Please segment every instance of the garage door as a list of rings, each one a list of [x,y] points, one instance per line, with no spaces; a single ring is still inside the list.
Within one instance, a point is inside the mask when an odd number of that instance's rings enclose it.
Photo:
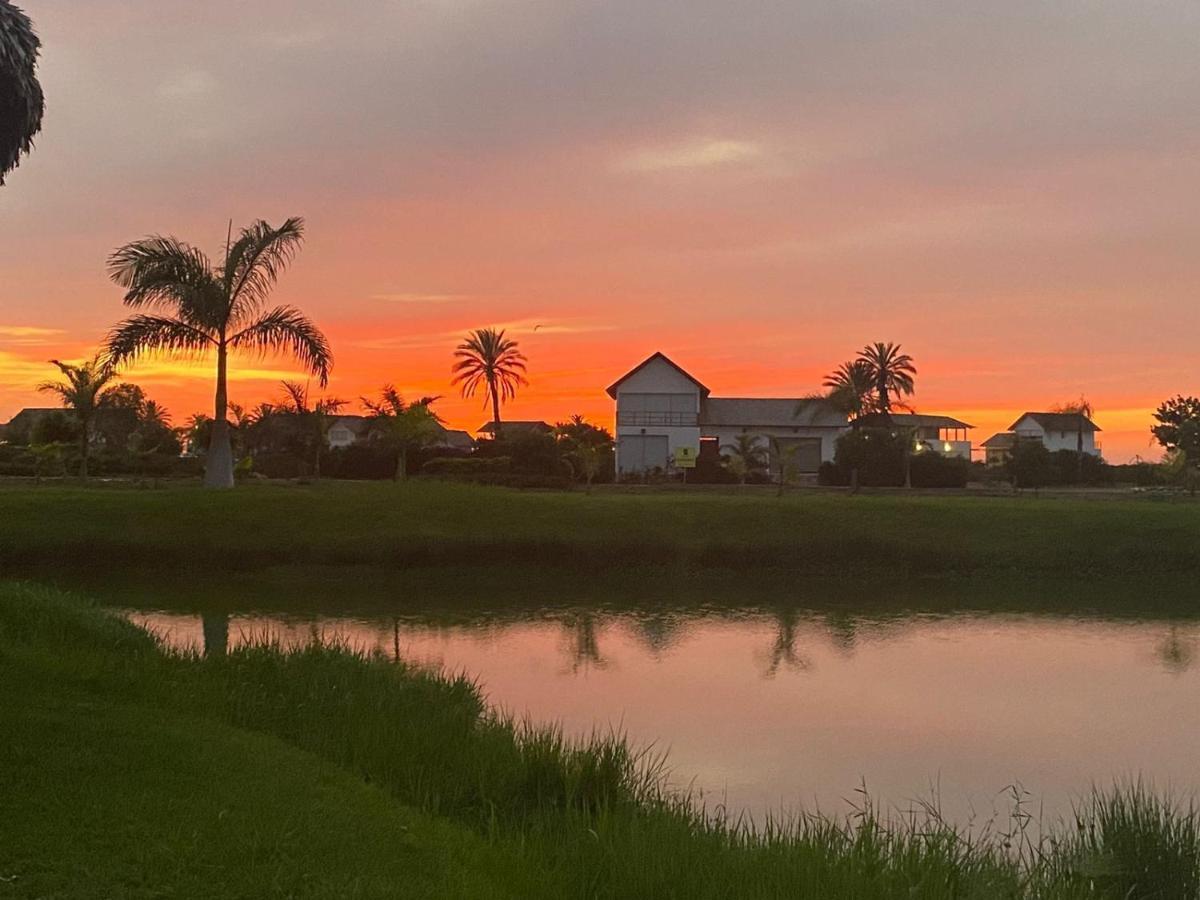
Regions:
[[[618,462],[622,473],[641,472],[657,468],[666,469],[668,461],[668,437],[664,435],[623,435],[618,440]]]
[[[797,474],[812,474],[818,472],[822,459],[822,443],[821,438],[809,438],[778,438],[777,443],[787,452],[792,451],[792,471]],[[779,461],[773,454],[771,461],[772,476],[778,477],[780,468]]]

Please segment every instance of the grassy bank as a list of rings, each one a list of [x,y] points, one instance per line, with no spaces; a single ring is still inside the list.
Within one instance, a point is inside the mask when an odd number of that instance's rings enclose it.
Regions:
[[[568,566],[574,571],[607,571],[615,565],[669,567],[678,570],[784,571],[807,574],[1067,574],[1071,575],[1188,574],[1200,568],[1200,505],[1137,500],[1104,502],[970,497],[847,496],[798,492],[784,498],[733,495],[536,493],[443,484],[326,483],[304,486],[250,485],[225,494],[180,487],[161,490],[30,488],[0,490],[0,566],[143,566],[169,569],[234,570],[303,563],[392,567],[482,564]]]
[[[1194,898],[1200,887],[1200,852],[1195,815],[1179,813],[1136,791],[1119,792],[1090,804],[1077,821],[1042,839],[1027,822],[965,837],[930,816],[891,823],[868,811],[844,823],[810,817],[756,832],[713,821],[682,800],[663,794],[654,767],[614,737],[572,747],[550,730],[519,726],[490,714],[473,685],[323,646],[291,651],[263,646],[208,660],[165,653],[144,633],[80,600],[41,588],[0,584],[0,732],[16,738],[0,742],[0,876],[0,896],[140,896],[721,897],[1048,897]]]

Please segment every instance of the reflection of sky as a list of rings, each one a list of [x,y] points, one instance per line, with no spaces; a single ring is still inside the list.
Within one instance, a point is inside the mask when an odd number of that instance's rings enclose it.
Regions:
[[[1186,385],[1197,325],[1200,65],[1195,46],[1200,10],[1194,2],[963,0],[957,3],[769,2],[605,0],[258,1],[28,0],[44,43],[45,131],[0,200],[0,419],[33,402],[48,358],[81,356],[123,311],[102,264],[115,245],[155,231],[172,231],[215,250],[230,218],[308,216],[309,244],[277,295],[306,309],[327,329],[338,356],[332,392],[351,400],[393,381],[409,395],[437,395],[453,425],[477,428],[485,413],[448,386],[451,347],[466,327],[508,324],[529,353],[534,383],[513,404],[513,418],[611,415],[602,388],[652,350],[663,349],[721,394],[799,396],[818,387],[821,376],[867,340],[899,340],[918,358],[921,411],[954,414],[979,426],[980,441],[1027,410],[1088,395],[1097,405],[1105,449],[1117,460],[1148,451],[1149,408]],[[210,370],[151,362],[133,371],[180,419],[211,404]],[[232,397],[249,408],[274,393],[286,363],[245,359],[233,368]]]
[[[1200,634],[1198,625],[1126,624],[1018,617],[921,618],[883,625],[822,617],[681,620],[664,645],[662,622],[644,618],[580,615],[488,628],[426,627],[397,620],[320,619],[317,630],[361,649],[374,649],[479,678],[492,704],[539,721],[560,721],[573,733],[616,727],[640,745],[667,751],[678,782],[692,781],[712,801],[756,813],[801,804],[836,811],[862,780],[883,801],[900,807],[938,787],[945,811],[962,822],[971,808],[988,814],[1004,787],[1018,782],[1055,815],[1093,784],[1137,774],[1187,792],[1198,787],[1193,751],[1200,741],[1200,670],[1190,665]],[[315,620],[233,616],[230,642],[269,632],[287,642],[310,640]],[[156,612],[131,614],[177,646],[200,645],[202,629],[196,616]]]

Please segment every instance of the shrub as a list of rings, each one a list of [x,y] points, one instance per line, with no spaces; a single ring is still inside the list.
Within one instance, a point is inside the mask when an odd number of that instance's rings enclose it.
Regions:
[[[904,482],[904,455],[906,450],[904,436],[882,428],[861,428],[847,432],[837,440],[835,451],[835,464],[842,480],[837,483],[850,484],[853,471],[857,468],[859,486],[902,486]]]
[[[965,458],[943,456],[935,452],[925,452],[912,455],[909,463],[912,487],[929,488],[962,488],[966,486],[971,470],[971,463]]]

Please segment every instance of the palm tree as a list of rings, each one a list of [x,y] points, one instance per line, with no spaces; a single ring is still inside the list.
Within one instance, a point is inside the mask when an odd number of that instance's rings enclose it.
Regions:
[[[111,366],[97,358],[79,365],[73,365],[54,360],[49,361],[61,371],[66,381],[46,382],[37,387],[39,391],[56,394],[60,397],[64,406],[73,412],[79,427],[80,477],[86,479],[88,475],[89,449],[96,412],[107,405],[106,389],[117,373]]]
[[[727,465],[731,472],[739,479],[739,483],[744,484],[751,475],[757,474],[768,468],[767,451],[760,442],[757,434],[744,431],[735,436],[734,443],[723,446],[720,450],[728,452]]]
[[[896,397],[912,395],[914,388],[914,377],[918,373],[911,357],[902,353],[900,344],[877,342],[865,347],[858,355],[856,362],[861,362],[866,368],[872,385],[876,410],[885,415],[890,414],[893,393]]]
[[[40,43],[26,14],[5,0],[0,0],[0,186],[4,183],[5,176],[16,167],[21,157],[32,149],[32,139],[40,131],[44,110],[44,95],[36,74]]]
[[[1083,458],[1084,424],[1085,419],[1090,419],[1094,414],[1094,407],[1087,398],[1081,395],[1077,401],[1072,401],[1055,407],[1051,410],[1057,413],[1068,414],[1077,416],[1077,445],[1076,449],[1077,457],[1076,461],[1078,479],[1082,482],[1083,474]]]
[[[875,389],[875,384],[870,366],[863,359],[856,359],[842,364],[825,378],[823,385],[829,392],[825,399],[833,403],[838,410],[855,419],[870,411],[873,400],[872,395]]]
[[[296,382],[282,381],[286,397],[279,408],[285,412],[295,416],[314,442],[313,476],[319,481],[321,455],[325,447],[329,432],[338,414],[347,405],[345,400],[330,397],[322,398],[310,407],[308,388]]]
[[[526,361],[515,340],[507,339],[503,329],[484,328],[472,331],[455,350],[456,362],[453,367],[454,376],[452,384],[462,383],[462,396],[469,398],[482,386],[485,391],[485,407],[490,400],[493,411],[494,438],[500,438],[501,425],[500,408],[502,402],[514,398],[518,387],[529,384],[525,377]]]
[[[397,455],[397,464],[393,480],[405,480],[407,476],[407,464],[410,453],[423,448],[432,443],[442,431],[442,420],[432,409],[432,404],[440,398],[427,396],[408,404],[391,384],[382,388],[379,402],[363,398],[362,403],[371,414],[371,436],[393,449]]]
[[[289,352],[326,386],[333,354],[323,333],[294,306],[278,306],[264,312],[263,307],[278,278],[297,253],[303,238],[303,219],[290,218],[276,228],[261,220],[243,229],[235,241],[230,233],[221,266],[214,266],[203,252],[173,237],[155,236],[120,247],[108,260],[113,281],[127,290],[123,302],[130,307],[167,308],[173,315],[139,314],[120,322],[107,337],[108,355],[114,364],[152,353],[194,357],[215,350],[217,367],[212,435],[206,461],[205,485],[224,489],[234,485],[232,452],[228,422],[228,357],[231,351]]]

